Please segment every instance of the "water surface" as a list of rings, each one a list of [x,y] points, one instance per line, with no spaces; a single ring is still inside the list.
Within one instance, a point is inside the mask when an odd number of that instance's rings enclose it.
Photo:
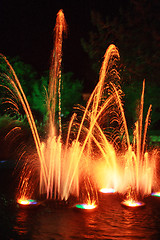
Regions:
[[[154,197],[148,197],[144,199],[146,207],[142,209],[127,209],[121,206],[121,202],[122,198],[117,194],[99,194],[99,203],[98,208],[93,211],[77,210],[68,206],[64,206],[47,204],[32,209],[26,208],[27,209],[18,208],[14,201],[13,186],[14,185],[11,177],[9,177],[11,173],[9,169],[1,169],[0,180],[1,180],[0,189],[0,214],[1,218],[0,223],[0,239],[21,240],[25,239],[28,240],[65,240],[74,239],[78,240],[89,239],[120,239],[124,240],[141,239],[160,239],[160,198]]]

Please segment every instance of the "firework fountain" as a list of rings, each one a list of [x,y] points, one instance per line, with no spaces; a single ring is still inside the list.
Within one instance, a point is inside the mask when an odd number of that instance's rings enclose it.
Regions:
[[[71,127],[75,118],[75,113],[73,116],[69,125],[68,135],[65,144],[62,143],[61,109],[61,72],[62,50],[62,40],[63,34],[66,30],[67,26],[62,9],[57,14],[55,29],[55,39],[50,71],[50,75],[47,99],[48,119],[48,135],[45,141],[41,141],[36,126],[31,110],[23,90],[14,70],[6,58],[1,54],[1,60],[6,64],[6,72],[2,74],[2,78],[10,84],[9,88],[7,85],[3,86],[17,99],[21,102],[29,123],[31,129],[38,155],[38,162],[36,159],[27,161],[25,162],[23,167],[18,190],[18,202],[28,204],[33,203],[31,198],[35,190],[35,186],[39,185],[39,195],[46,195],[46,199],[67,200],[71,193],[77,197],[79,196],[79,188],[80,172],[82,165],[84,170],[87,164],[84,155],[85,146],[78,141],[81,134],[81,130],[78,131],[77,138],[72,140],[70,144],[70,135]],[[55,110],[58,102],[59,115],[58,122],[58,130],[57,125],[55,118]],[[13,99],[7,99],[6,102],[12,104],[12,108],[18,109],[18,106]],[[92,190],[92,188],[89,180],[87,180],[86,186]],[[37,178],[37,168],[40,168],[39,178]],[[89,197],[89,201],[91,202],[91,198]]]
[[[104,193],[109,192],[110,193],[116,191],[120,193],[126,194],[126,199],[122,203],[122,205],[132,207],[140,207],[144,206],[144,202],[138,201],[139,197],[140,199],[147,195],[150,195],[152,191],[152,188],[156,186],[157,182],[156,170],[157,150],[155,149],[149,152],[147,150],[147,146],[146,141],[147,131],[149,123],[151,110],[151,104],[149,107],[147,115],[145,121],[144,130],[143,127],[143,113],[144,97],[145,81],[143,81],[143,85],[141,99],[139,108],[138,119],[135,124],[135,128],[133,134],[133,139],[132,143],[130,142],[127,125],[121,100],[120,95],[117,90],[115,85],[111,84],[113,86],[114,92],[116,95],[116,103],[117,107],[118,119],[115,120],[121,123],[117,126],[122,126],[123,129],[119,128],[119,132],[120,136],[126,135],[121,141],[120,145],[121,149],[120,154],[117,150],[116,160],[118,172],[117,170],[115,176],[119,184],[113,185],[114,174],[111,178],[110,175],[114,173],[108,169],[110,168],[104,168],[104,165],[99,165],[97,169],[101,168],[100,169],[101,179],[98,174],[98,181],[100,180],[103,187],[100,191]],[[105,184],[107,188],[104,188]],[[106,183],[104,182],[106,178]]]
[[[29,204],[34,202],[31,200],[35,190],[34,186],[39,187],[39,195],[45,195],[47,199],[66,200],[72,195],[81,198],[84,194],[83,199],[87,204],[79,204],[77,208],[94,208],[97,201],[97,189],[101,189],[101,192],[118,192],[126,194],[126,199],[122,204],[135,206],[140,195],[142,196],[150,194],[152,190],[156,167],[155,156],[155,152],[148,153],[146,147],[146,138],[151,106],[149,107],[143,131],[143,112],[145,81],[143,82],[143,86],[139,113],[134,132],[133,142],[131,144],[130,140],[122,102],[122,91],[119,84],[120,78],[116,67],[120,57],[117,49],[112,43],[106,51],[100,72],[99,80],[89,99],[85,108],[81,106],[76,108],[82,113],[81,119],[74,113],[69,124],[67,137],[65,143],[62,142],[61,105],[61,72],[62,50],[62,39],[67,27],[63,12],[61,9],[57,15],[55,30],[55,39],[50,71],[50,75],[47,99],[48,121],[48,133],[45,140],[41,142],[31,110],[20,83],[12,67],[6,58],[1,54],[1,58],[6,64],[8,73],[3,73],[2,76],[12,86],[12,90],[5,86],[22,104],[30,126],[36,147],[38,157],[33,160],[28,160],[24,165],[19,185],[18,198],[19,204],[22,200]],[[58,125],[55,118],[55,111],[57,104],[59,110]],[[18,109],[17,104],[12,100],[7,100],[13,106]],[[73,128],[76,133],[75,138],[71,137]],[[84,191],[78,191],[81,186]]]

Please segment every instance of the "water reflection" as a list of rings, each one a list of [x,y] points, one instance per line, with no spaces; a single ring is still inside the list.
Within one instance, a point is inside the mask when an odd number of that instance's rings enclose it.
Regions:
[[[65,240],[74,239],[78,240],[89,239],[123,239],[127,240],[138,239],[149,239],[147,240],[155,239],[153,240],[160,239],[160,209],[159,205],[160,201],[156,201],[152,199],[147,200],[145,209],[126,209],[121,206],[121,202],[117,195],[114,195],[109,195],[99,199],[99,204],[98,208],[91,212],[87,211],[78,211],[72,208],[67,207],[65,208],[43,207],[32,209],[16,209],[14,213],[16,218],[13,226],[11,239],[21,240],[25,239],[32,240]]]
[[[21,211],[17,213],[16,222],[16,226],[15,224],[14,229],[18,234],[20,236],[21,236],[27,233],[28,232],[27,223],[27,219],[28,215],[27,211]]]
[[[91,237],[92,233],[91,234],[90,228],[94,228],[95,230],[96,223],[95,214],[91,214],[86,212],[78,212],[73,209],[69,209],[68,208],[64,209],[52,209],[49,211],[41,212],[37,223],[37,227],[34,232],[33,235],[33,239],[52,239],[50,238],[57,239],[73,239],[71,238],[80,239],[85,239],[88,237],[86,236]]]
[[[27,211],[30,209],[16,209],[16,218],[15,225],[13,227],[13,232],[16,237],[15,239],[32,239],[32,232],[34,228],[33,221],[34,212],[32,211]]]

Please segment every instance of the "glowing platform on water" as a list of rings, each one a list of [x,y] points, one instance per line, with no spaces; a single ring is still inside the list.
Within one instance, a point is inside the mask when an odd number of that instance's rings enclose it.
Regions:
[[[77,203],[79,204],[75,204],[73,207],[73,208],[81,210],[93,210],[98,207],[97,206],[95,203]]]
[[[17,200],[18,205],[21,207],[34,207],[39,206],[40,202],[36,201],[38,200],[31,199],[27,199],[21,198]]]
[[[115,193],[115,189],[111,188],[103,188],[99,190],[101,193]]]
[[[130,200],[125,200],[121,202],[121,204],[123,207],[130,208],[134,208],[132,209],[137,208],[141,208],[145,206],[145,203],[140,201],[136,201],[132,199]]]
[[[155,192],[151,193],[151,196],[158,197],[160,197],[160,192]]]

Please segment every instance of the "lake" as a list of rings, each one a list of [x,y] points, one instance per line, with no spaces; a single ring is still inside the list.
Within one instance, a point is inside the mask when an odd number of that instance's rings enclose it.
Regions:
[[[117,239],[121,240],[144,239],[160,240],[160,198],[148,196],[144,200],[146,207],[137,209],[125,208],[120,204],[123,199],[123,197],[116,193],[110,194],[100,194],[98,207],[92,211],[86,210],[76,210],[69,205],[53,204],[43,204],[37,207],[29,208],[19,208],[14,200],[14,185],[12,175],[12,169],[0,166],[0,215],[1,216],[0,223],[0,239],[17,240],[67,240],[74,239],[78,240],[89,239]]]

